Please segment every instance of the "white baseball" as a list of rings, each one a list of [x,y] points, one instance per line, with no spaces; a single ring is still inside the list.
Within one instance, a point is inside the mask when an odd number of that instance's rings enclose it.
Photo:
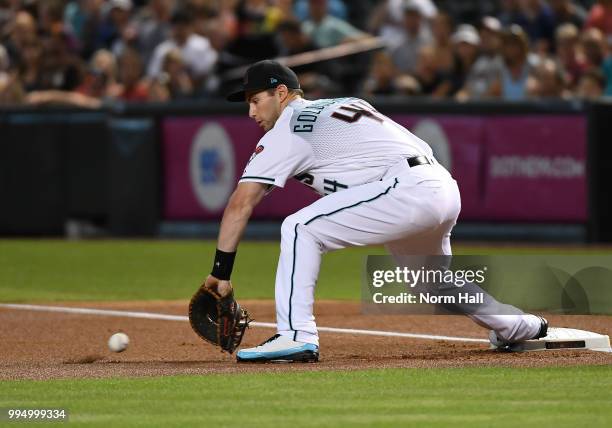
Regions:
[[[109,338],[108,343],[109,350],[116,353],[124,351],[128,347],[129,343],[129,337],[124,333],[115,333]]]

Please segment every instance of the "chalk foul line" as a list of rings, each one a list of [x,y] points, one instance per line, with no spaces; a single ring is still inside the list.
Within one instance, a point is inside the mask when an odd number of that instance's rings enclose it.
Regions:
[[[53,306],[24,304],[0,304],[0,308],[17,310],[49,312],[119,317],[158,320],[175,321],[179,321],[183,322],[188,321],[188,317],[184,316],[132,311],[127,311],[85,308]],[[366,335],[385,337],[396,337],[431,340],[484,343],[490,343],[485,339],[437,335],[433,335],[387,331],[355,329],[328,327],[317,327],[319,332],[325,332],[341,334]],[[276,328],[276,323],[252,322],[250,325],[254,327],[267,328]]]

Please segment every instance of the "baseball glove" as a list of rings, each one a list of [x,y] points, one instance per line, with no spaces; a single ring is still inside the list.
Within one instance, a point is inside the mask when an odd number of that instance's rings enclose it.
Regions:
[[[222,350],[231,354],[240,344],[246,329],[252,320],[248,312],[234,300],[233,290],[223,298],[218,291],[216,286],[209,288],[202,285],[192,298],[189,307],[189,318],[192,329],[204,340],[216,346],[220,346]]]

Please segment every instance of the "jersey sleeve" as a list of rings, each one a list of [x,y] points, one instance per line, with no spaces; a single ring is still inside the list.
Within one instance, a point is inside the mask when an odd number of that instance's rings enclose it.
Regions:
[[[260,140],[239,181],[240,182],[258,182],[278,187],[284,187],[287,179],[299,174],[308,169],[311,163],[312,153],[310,145],[302,139],[296,137],[288,132],[273,132],[274,130],[269,132]]]

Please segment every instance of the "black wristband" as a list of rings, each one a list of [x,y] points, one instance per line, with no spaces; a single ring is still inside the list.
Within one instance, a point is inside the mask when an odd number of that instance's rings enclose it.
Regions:
[[[225,252],[218,249],[217,248],[211,275],[221,280],[228,280],[230,279],[233,268],[234,261],[236,256],[236,252]]]

